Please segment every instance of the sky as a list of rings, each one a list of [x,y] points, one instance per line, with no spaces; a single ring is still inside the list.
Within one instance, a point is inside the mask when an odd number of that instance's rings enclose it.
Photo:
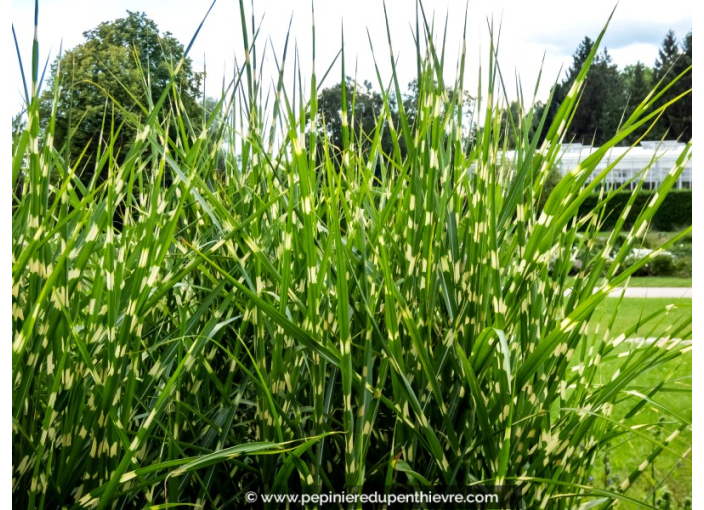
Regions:
[[[465,82],[467,90],[476,90],[479,61],[486,63],[489,47],[489,23],[493,20],[496,33],[500,25],[499,62],[512,100],[516,96],[515,75],[520,77],[526,101],[531,100],[542,62],[543,76],[537,95],[542,101],[547,98],[551,84],[563,77],[581,40],[586,36],[596,39],[615,5],[615,0],[594,0],[576,3],[553,0],[518,1],[514,0],[469,0],[467,28],[467,68]],[[168,31],[187,46],[213,0],[40,0],[39,12],[40,62],[52,61],[62,44],[65,50],[83,42],[83,32],[102,22],[125,16],[127,11],[142,11],[155,21],[162,32]],[[318,0],[315,5],[316,51],[315,68],[320,78],[340,50],[340,27],[344,25],[347,75],[354,75],[355,60],[358,81],[370,80],[379,90],[367,32],[371,38],[381,75],[385,80],[391,76],[382,1],[376,0],[357,0],[345,2]],[[641,61],[650,67],[654,64],[659,47],[668,30],[673,29],[680,41],[692,27],[692,2],[688,0],[669,0],[666,4],[649,0],[620,0],[603,43],[619,68]],[[232,79],[234,61],[242,62],[244,53],[240,25],[239,2],[235,0],[217,0],[190,52],[196,70],[207,69],[206,95],[218,96],[224,79]],[[256,0],[253,11],[258,24],[261,20],[260,40],[270,45],[265,67],[273,77],[272,47],[277,55],[281,56],[288,25],[291,20],[291,41],[297,43],[304,77],[312,69],[311,0]],[[414,78],[416,67],[412,26],[415,22],[415,0],[387,0],[390,28],[402,87]],[[439,33],[447,18],[447,60],[454,63],[459,53],[466,2],[446,0],[425,0],[423,4],[428,18],[434,17]],[[31,65],[31,50],[33,31],[34,1],[16,0],[12,4],[12,18],[26,72]],[[16,57],[13,81],[18,111],[22,103],[22,81]],[[339,83],[340,67],[334,67],[323,87]],[[446,79],[454,79],[456,66],[448,65]],[[248,22],[251,15],[251,2],[244,1]]]

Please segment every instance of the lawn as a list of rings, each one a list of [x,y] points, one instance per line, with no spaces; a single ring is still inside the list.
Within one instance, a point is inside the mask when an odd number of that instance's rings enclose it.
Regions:
[[[630,279],[629,287],[668,287],[687,288],[692,287],[692,277],[658,276],[652,276],[650,277],[634,277]]]
[[[629,282],[628,287],[633,288],[661,288],[665,287],[676,288],[692,288],[692,277],[658,276],[651,276],[649,277],[632,277]],[[568,283],[570,286],[574,284],[575,278],[570,276]]]
[[[691,317],[691,308],[692,300],[687,298],[672,299],[668,298],[629,298],[623,299],[618,308],[618,312],[612,328],[612,337],[625,332],[628,327],[635,324],[640,320],[644,320],[648,315],[673,303],[675,307],[668,311],[662,316],[643,324],[631,337],[651,337],[660,335],[687,317]],[[613,310],[620,300],[613,298],[604,301],[595,311],[590,322],[589,333],[593,333],[597,331],[602,332],[606,329],[613,315]],[[682,332],[691,332],[691,326]]]
[[[667,241],[679,233],[680,232],[666,232],[650,231],[646,236],[646,244],[661,244]],[[604,231],[597,234],[597,238],[601,240],[605,240],[611,235],[611,231]]]
[[[654,404],[648,404],[626,422],[631,427],[638,425],[640,431],[661,441],[672,433],[675,427],[674,422],[664,419],[663,414],[675,413],[691,424],[692,414],[692,357],[689,351],[682,357],[659,367],[644,371],[627,389],[644,393],[657,384],[666,381],[660,393],[652,399]],[[629,491],[629,495],[638,499],[646,499],[652,504],[653,479],[660,498],[668,490],[674,498],[672,509],[684,508],[685,501],[691,495],[692,479],[692,465],[673,453],[665,451],[647,468]],[[613,443],[611,452],[593,467],[595,483],[601,487],[618,487],[643,461],[652,451],[653,445],[644,439],[629,435],[627,440],[616,439]],[[632,336],[657,336],[691,316],[691,299],[638,299],[632,298],[621,301],[613,329],[613,335],[623,332],[626,325],[635,323],[641,317],[670,304],[675,304],[676,308],[671,309],[654,328],[650,325]],[[616,360],[620,360],[618,364],[627,356],[637,357],[644,346],[634,349],[632,343],[624,342],[616,350],[617,356],[611,355],[603,359],[596,382],[606,383],[610,381],[616,369]],[[590,322],[590,333],[598,330],[603,332],[611,317],[618,300],[610,299],[604,301],[596,310]],[[691,459],[692,434],[690,425],[670,445],[671,449]],[[620,420],[637,401],[636,397],[628,397],[615,409],[612,418]],[[690,325],[677,337],[692,338]],[[620,508],[637,508],[621,503]],[[592,341],[596,344],[600,338],[593,336]],[[607,475],[607,461],[610,471]]]
[[[667,250],[674,256],[674,266],[665,271],[660,269],[652,274],[642,273],[646,276],[633,276],[630,280],[629,287],[692,287],[691,269],[692,261],[692,247],[691,234],[681,239]],[[655,249],[668,241],[680,232],[649,232],[643,240],[643,247],[649,249]],[[596,236],[603,243],[611,236],[611,232],[602,232]]]

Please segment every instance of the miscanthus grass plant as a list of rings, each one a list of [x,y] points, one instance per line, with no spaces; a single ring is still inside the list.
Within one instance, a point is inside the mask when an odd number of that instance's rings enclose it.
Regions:
[[[509,119],[517,138],[513,160],[507,161],[499,111],[506,91],[492,42],[476,95],[477,139],[467,142],[464,106],[464,43],[456,82],[445,83],[445,38],[435,38],[421,6],[416,21],[418,111],[408,112],[400,101],[397,123],[391,115],[391,101],[400,94],[391,35],[382,54],[391,56],[392,76],[377,76],[386,107],[364,145],[347,106],[344,37],[341,44],[343,148],[335,148],[317,126],[318,74],[304,77],[288,43],[273,57],[281,74],[269,94],[261,81],[260,40],[252,22],[242,33],[247,57],[206,125],[193,125],[183,113],[175,85],[158,97],[144,96],[140,118],[123,113],[140,127],[135,142],[117,163],[110,112],[123,106],[106,101],[105,143],[95,172],[108,178],[83,185],[52,140],[53,119],[41,130],[38,105],[39,62],[35,39],[26,128],[13,134],[13,318],[12,347],[13,503],[19,508],[171,508],[184,505],[221,508],[243,505],[245,492],[307,492],[489,484],[518,484],[524,492],[524,508],[612,507],[618,501],[652,507],[628,491],[662,451],[690,460],[672,441],[692,423],[658,399],[670,380],[645,388],[634,383],[641,373],[675,365],[691,347],[677,340],[689,335],[691,315],[655,341],[623,354],[624,338],[655,326],[670,309],[655,309],[617,337],[607,328],[588,338],[585,328],[596,306],[660,250],[624,267],[625,259],[647,234],[649,222],[692,154],[688,145],[611,259],[628,207],[603,246],[594,244],[611,194],[608,190],[590,214],[578,216],[579,204],[598,187],[616,163],[603,155],[639,127],[652,125],[669,105],[657,102],[668,85],[662,83],[624,120],[615,137],[562,178],[539,211],[538,202],[556,160],[597,44],[551,126],[537,119],[545,141],[530,133],[535,108],[519,96],[524,117]],[[611,446],[626,439],[652,443],[652,452],[619,486],[607,488],[591,479]],[[648,405],[667,417],[664,435],[651,434],[641,412]],[[586,255],[573,286],[567,278],[576,249]],[[393,153],[382,153],[380,139],[387,130],[395,143]],[[226,153],[226,170],[217,170],[218,147]],[[283,85],[291,64],[296,82],[292,90]],[[605,361],[617,367],[603,378]],[[311,93],[302,96],[304,79]]]

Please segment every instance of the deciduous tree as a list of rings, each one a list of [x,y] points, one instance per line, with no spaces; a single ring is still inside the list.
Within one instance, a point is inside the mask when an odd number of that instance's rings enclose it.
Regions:
[[[54,145],[72,165],[78,164],[78,173],[85,182],[92,177],[100,147],[104,148],[111,138],[111,129],[115,132],[113,152],[118,159],[125,155],[136,136],[136,126],[170,83],[173,74],[184,54],[184,46],[168,32],[160,33],[156,23],[142,13],[128,11],[127,16],[110,22],[103,22],[94,29],[84,32],[85,42],[68,51],[52,64],[50,82],[42,97],[42,117],[46,122],[53,106],[55,85],[58,89],[55,120]],[[201,75],[193,70],[192,62],[187,57],[180,66],[174,84],[179,93],[179,112],[187,122],[197,125],[202,121],[202,108],[198,103]],[[173,108],[167,107],[161,110],[162,118]]]

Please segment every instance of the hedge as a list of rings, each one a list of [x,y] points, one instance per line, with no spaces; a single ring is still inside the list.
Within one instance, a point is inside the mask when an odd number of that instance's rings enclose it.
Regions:
[[[677,231],[692,225],[692,190],[672,190],[665,198],[651,223],[651,230],[662,231]],[[629,190],[615,194],[608,204],[609,210],[605,211],[603,229],[609,229],[613,227],[632,194]],[[655,191],[641,191],[636,198],[626,222],[627,227],[632,226],[639,213],[650,201]],[[598,201],[598,194],[594,193],[585,200],[580,206],[580,214],[585,215],[594,210]]]

